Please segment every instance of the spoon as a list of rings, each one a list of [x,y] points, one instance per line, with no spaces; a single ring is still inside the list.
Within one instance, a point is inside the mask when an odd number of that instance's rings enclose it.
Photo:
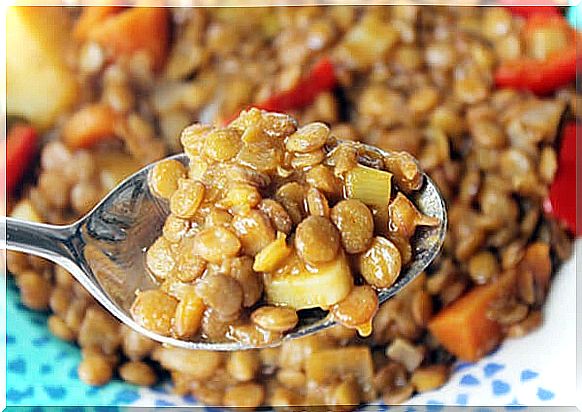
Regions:
[[[6,242],[0,243],[0,248],[32,254],[49,260],[68,270],[88,291],[99,303],[122,322],[140,333],[156,341],[178,347],[199,350],[217,350],[226,351],[252,348],[239,342],[193,342],[160,335],[141,326],[133,320],[129,310],[137,291],[151,289],[158,286],[148,274],[145,264],[144,252],[160,234],[165,220],[169,213],[169,203],[151,193],[148,184],[148,176],[155,163],[147,166],[125,180],[105,197],[92,211],[73,224],[62,226],[35,223],[3,217],[0,230],[6,233]],[[442,245],[446,231],[447,217],[444,201],[434,183],[425,174],[422,188],[411,196],[411,200],[422,213],[438,218],[441,224],[437,227],[419,229],[413,241],[413,259],[402,271],[396,283],[389,288],[379,291],[378,297],[381,304],[397,293],[423,271],[437,255]],[[300,321],[295,329],[276,342],[264,346],[274,346],[286,341],[308,335],[332,326],[334,322],[328,312],[320,309],[299,311]],[[170,157],[187,165],[189,161],[185,153]],[[387,154],[374,147],[364,146],[367,151],[383,155]]]

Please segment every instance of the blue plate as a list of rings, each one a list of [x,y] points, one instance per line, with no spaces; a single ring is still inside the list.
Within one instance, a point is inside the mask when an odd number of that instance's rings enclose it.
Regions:
[[[19,294],[13,279],[9,276],[7,288],[7,334],[6,338],[7,350],[7,377],[6,400],[8,406],[39,405],[49,406],[54,405],[81,405],[102,406],[131,404],[140,397],[137,387],[114,380],[105,386],[94,388],[85,384],[78,379],[77,368],[80,358],[80,352],[78,347],[55,338],[51,335],[46,326],[48,314],[29,310],[20,303]]]

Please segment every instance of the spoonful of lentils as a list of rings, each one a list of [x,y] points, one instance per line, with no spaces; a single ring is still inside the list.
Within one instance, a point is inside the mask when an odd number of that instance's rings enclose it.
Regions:
[[[438,253],[445,237],[447,216],[444,201],[432,181],[421,170],[416,160],[408,153],[388,153],[369,145],[335,139],[325,123],[315,122],[301,126],[290,116],[250,108],[224,128],[198,124],[187,127],[180,136],[185,152],[149,165],[124,181],[83,218],[69,226],[54,226],[2,218],[7,240],[3,248],[34,254],[64,266],[103,306],[125,324],[155,340],[178,347],[209,350],[237,350],[272,346],[328,328],[336,323],[358,330],[360,336],[369,336],[378,306],[400,291],[428,266]]]

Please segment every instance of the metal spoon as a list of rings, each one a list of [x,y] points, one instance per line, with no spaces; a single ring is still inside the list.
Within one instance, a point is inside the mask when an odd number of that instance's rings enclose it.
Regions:
[[[250,347],[237,342],[214,343],[185,341],[157,334],[142,327],[133,320],[129,311],[137,290],[147,290],[158,286],[146,272],[144,252],[159,235],[169,211],[167,202],[151,193],[148,184],[148,175],[154,164],[150,164],[125,180],[102,200],[91,212],[73,224],[61,226],[34,223],[3,217],[0,230],[6,233],[6,242],[0,243],[0,248],[29,253],[49,260],[65,268],[86,288],[96,300],[123,323],[154,340],[178,347],[201,350],[233,350],[250,349]],[[445,236],[447,220],[445,204],[437,188],[425,175],[422,189],[411,196],[411,200],[422,213],[440,219],[440,227],[422,228],[413,241],[413,261],[405,267],[394,285],[379,292],[379,301],[384,302],[397,293],[427,267],[439,252]],[[325,310],[313,309],[300,312],[300,321],[296,328],[278,341],[268,346],[275,346],[282,342],[308,335],[332,326],[334,322]],[[184,153],[170,157],[188,165],[188,158]],[[364,146],[367,151],[383,155],[387,154],[374,147]]]

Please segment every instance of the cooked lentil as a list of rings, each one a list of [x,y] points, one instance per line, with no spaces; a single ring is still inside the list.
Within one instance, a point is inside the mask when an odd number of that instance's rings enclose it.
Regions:
[[[254,311],[251,315],[251,320],[256,324],[264,329],[271,330],[277,332],[284,332],[294,328],[298,321],[298,319],[296,311],[290,308],[280,307],[274,307],[264,306]]]
[[[76,338],[76,334],[68,327],[66,323],[63,319],[56,315],[51,315],[47,322],[49,330],[53,335],[63,340],[68,341],[72,341]]]
[[[49,281],[39,274],[33,271],[27,271],[20,274],[17,279],[17,283],[20,290],[22,302],[24,305],[32,309],[39,310],[46,310],[49,306],[50,296],[51,298],[50,289],[50,285]]]
[[[146,363],[139,361],[131,361],[124,364],[119,367],[119,374],[123,380],[132,384],[142,386],[151,386],[155,384],[158,380],[157,376],[151,366]]]
[[[226,367],[229,374],[238,381],[245,382],[253,380],[258,372],[261,365],[258,353],[255,351],[250,350],[248,351],[244,351],[232,352],[229,356]]]
[[[91,354],[90,356],[85,356],[79,365],[78,370],[78,375],[81,380],[86,383],[93,386],[102,386],[111,380],[113,373],[113,365],[104,356],[96,354]]]
[[[447,366],[441,365],[433,365],[416,369],[411,376],[410,381],[417,391],[422,392],[433,390],[443,385],[446,381],[448,374]]]
[[[361,336],[368,336],[371,332],[371,322],[378,309],[378,298],[375,290],[367,285],[354,287],[346,297],[331,308],[331,312],[335,320],[345,326],[357,329]]]
[[[395,245],[388,239],[381,237],[374,237],[369,248],[362,254],[358,256],[359,269],[361,274],[368,283],[379,288],[385,288],[390,286],[396,281],[402,265],[400,253]]]
[[[263,386],[256,383],[240,383],[242,384],[237,384],[231,387],[225,392],[223,400],[224,405],[233,407],[256,408],[262,404],[264,399],[264,390]]]
[[[340,232],[342,245],[347,253],[353,254],[365,252],[371,244],[374,230],[374,222],[372,213],[366,205],[357,199],[350,199],[346,200],[342,200],[333,207],[331,213],[331,219]]]

